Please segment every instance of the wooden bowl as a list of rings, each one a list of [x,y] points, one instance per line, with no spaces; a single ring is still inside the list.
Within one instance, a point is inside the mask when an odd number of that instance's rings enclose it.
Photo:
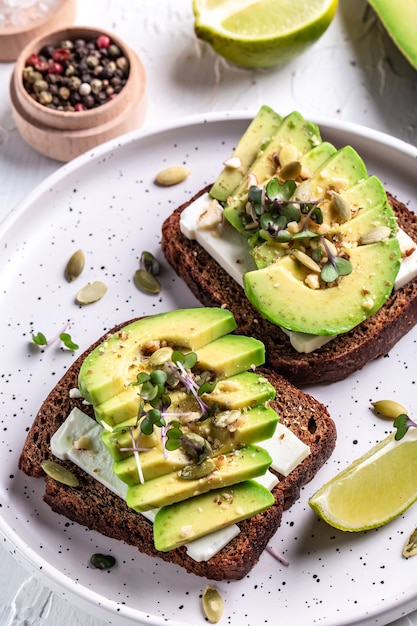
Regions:
[[[22,50],[29,42],[47,32],[69,26],[73,24],[75,18],[77,7],[77,0],[58,0],[55,5],[41,17],[31,19],[29,14],[27,24],[20,26],[7,27],[0,29],[0,61],[3,62],[16,60]]]
[[[146,75],[142,64],[137,56],[127,45],[114,35],[105,31],[86,27],[74,26],[42,36],[29,43],[20,54],[11,77],[10,88],[11,108],[17,128],[23,138],[33,149],[46,156],[61,161],[66,162],[94,147],[109,140],[138,128],[143,124],[146,112]],[[65,40],[74,40],[80,38],[87,40],[94,40],[100,35],[107,35],[123,52],[129,62],[129,74],[126,84],[115,98],[91,109],[77,112],[52,109],[41,104],[32,98],[23,85],[23,71],[26,60],[31,53],[37,53],[46,45],[56,45]]]

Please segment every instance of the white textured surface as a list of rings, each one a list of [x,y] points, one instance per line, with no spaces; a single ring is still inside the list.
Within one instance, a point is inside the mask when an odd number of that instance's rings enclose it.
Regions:
[[[211,50],[196,41],[192,30],[191,0],[160,0],[157,6],[150,0],[90,0],[86,2],[80,1],[76,23],[102,27],[118,34],[139,54],[147,70],[149,106],[146,128],[155,128],[161,123],[199,112],[242,110],[256,111],[262,103],[268,103],[283,114],[297,108],[307,117],[323,117],[360,124],[383,131],[417,145],[417,74],[401,57],[363,0],[341,0],[336,18],[322,39],[308,52],[284,68],[266,71],[250,71],[232,67],[214,55]],[[102,626],[105,622],[87,614],[44,586],[45,581],[31,575],[10,555],[6,546],[1,549],[0,600],[0,626]],[[0,69],[1,92],[0,101],[0,219],[48,175],[61,165],[37,154],[25,145],[14,128],[8,98],[8,84],[13,64],[1,64]],[[417,625],[417,615],[398,619],[396,626]],[[122,626],[123,622],[113,620],[114,624]]]

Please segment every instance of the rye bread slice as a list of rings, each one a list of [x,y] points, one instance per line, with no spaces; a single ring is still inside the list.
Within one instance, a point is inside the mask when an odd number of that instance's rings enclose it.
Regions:
[[[287,335],[278,327],[267,320],[254,308],[246,297],[243,290],[227,273],[197,242],[188,240],[180,231],[180,217],[182,212],[193,200],[209,190],[209,185],[189,201],[176,209],[165,221],[162,228],[162,249],[167,260],[176,272],[203,306],[225,307],[235,315],[238,333],[255,337],[263,341],[266,347],[266,365],[295,384],[301,386],[311,384],[336,382],[363,368],[367,363],[387,353],[417,322],[417,277],[392,294],[381,309],[348,333],[340,335],[327,344],[309,354],[299,353],[293,348]],[[388,194],[389,201],[396,215],[398,225],[417,243],[417,217],[400,201]]]
[[[268,542],[280,525],[283,510],[289,508],[298,497],[301,487],[311,480],[333,451],[336,440],[336,428],[325,407],[315,399],[299,390],[279,375],[261,367],[259,371],[269,379],[276,389],[276,399],[270,404],[278,413],[282,422],[310,447],[312,453],[287,477],[279,477],[280,481],[273,491],[276,503],[264,512],[240,523],[241,533],[217,554],[206,562],[197,562],[188,556],[184,546],[166,553],[156,551],[153,540],[152,525],[143,516],[128,508],[124,501],[70,462],[62,462],[54,458],[50,450],[50,438],[65,420],[72,408],[77,406],[93,418],[91,407],[82,404],[82,400],[69,397],[71,389],[77,388],[79,367],[92,347],[78,358],[50,393],[41,407],[29,432],[19,460],[19,468],[31,477],[45,477],[41,464],[45,459],[52,459],[71,469],[79,477],[80,487],[76,489],[63,485],[46,476],[44,501],[56,512],[89,528],[138,548],[142,552],[153,557],[158,557],[183,567],[189,572],[213,580],[237,580],[243,578],[257,562]]]

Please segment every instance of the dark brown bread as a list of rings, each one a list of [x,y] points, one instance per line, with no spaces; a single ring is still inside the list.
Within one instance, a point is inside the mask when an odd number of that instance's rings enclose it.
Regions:
[[[298,498],[300,488],[309,481],[332,453],[336,440],[336,428],[325,407],[313,398],[294,387],[280,376],[265,369],[259,369],[276,388],[276,400],[271,404],[285,424],[311,448],[311,453],[288,477],[282,478],[274,490],[275,504],[266,511],[240,523],[241,533],[216,555],[206,562],[196,562],[187,555],[185,546],[166,553],[155,551],[151,524],[141,515],[128,508],[124,501],[71,463],[58,461],[79,476],[80,488],[67,487],[47,477],[44,499],[54,511],[89,528],[137,547],[141,552],[182,566],[189,572],[214,580],[243,578],[257,562],[268,542],[280,525],[283,510],[287,508]],[[53,457],[49,445],[51,437],[75,405],[92,416],[91,409],[79,400],[70,398],[70,390],[76,388],[79,369],[87,353],[77,359],[45,400],[30,430],[19,460],[19,467],[30,476],[43,477],[42,462]]]
[[[179,226],[181,213],[194,198],[173,212],[164,222],[162,230],[162,249],[167,260],[203,306],[224,306],[234,314],[238,327],[236,332],[261,339],[266,345],[266,362],[269,367],[297,385],[301,386],[311,384],[335,382],[362,368],[369,362],[387,353],[417,322],[417,278],[395,292],[378,312],[349,332],[339,336],[319,349],[309,354],[298,353],[292,346],[286,334],[278,327],[263,318],[247,299],[243,290],[225,271],[197,242],[188,240],[181,232]],[[400,227],[417,243],[417,217],[395,198],[389,194],[389,200],[394,210]],[[199,197],[211,187],[199,191],[195,197]]]

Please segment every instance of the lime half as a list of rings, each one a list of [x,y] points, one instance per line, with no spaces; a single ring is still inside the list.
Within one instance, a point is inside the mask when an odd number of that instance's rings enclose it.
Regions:
[[[401,514],[417,500],[417,428],[410,428],[404,437],[397,442],[394,438],[394,434],[391,434],[337,475],[320,489],[310,498],[309,503],[315,512],[329,524],[343,531],[362,531],[382,526]]]
[[[218,54],[239,65],[249,67],[270,67],[282,64],[287,62],[302,52],[322,35],[333,19],[337,6],[337,0],[257,0],[193,0],[193,8],[195,19],[195,31],[197,36],[211,45]]]

